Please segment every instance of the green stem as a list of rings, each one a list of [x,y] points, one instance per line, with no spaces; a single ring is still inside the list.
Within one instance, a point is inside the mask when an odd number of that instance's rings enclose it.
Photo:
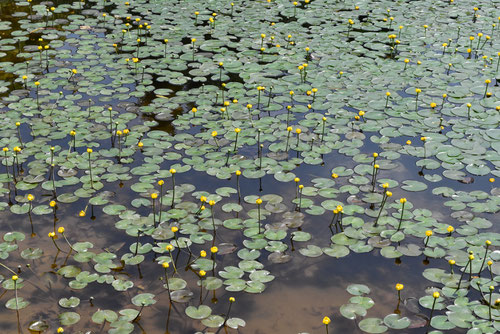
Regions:
[[[402,203],[402,206],[400,219],[399,224],[397,230],[398,231],[400,230],[401,226],[404,213],[404,207],[405,203]]]

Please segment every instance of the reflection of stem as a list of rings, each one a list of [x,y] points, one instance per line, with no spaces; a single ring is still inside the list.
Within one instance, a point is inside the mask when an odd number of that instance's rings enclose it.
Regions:
[[[172,301],[171,300],[170,290],[168,277],[167,272],[167,268],[165,268],[165,279],[167,287],[167,291],[169,296],[170,305]]]
[[[143,309],[145,305],[143,302],[142,304],[138,314],[137,315],[131,322],[135,322],[139,319]]]
[[[165,334],[168,334],[169,333],[168,329],[169,325],[170,315],[171,315],[172,303],[169,303],[169,308],[167,316],[166,327],[165,331],[166,330]]]
[[[16,306],[16,310],[18,313],[18,296],[17,285],[17,281],[14,281],[15,298]]]
[[[66,266],[68,260],[70,255],[71,255],[73,249],[69,249],[71,250],[68,252],[66,257],[62,265],[62,267]]]

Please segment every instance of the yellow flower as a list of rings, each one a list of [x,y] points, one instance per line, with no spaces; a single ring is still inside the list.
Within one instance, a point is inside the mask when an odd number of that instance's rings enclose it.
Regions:
[[[200,252],[200,256],[204,258],[204,256],[205,258],[207,254],[205,250],[201,250]]]
[[[165,183],[164,182],[163,180],[159,180],[158,183],[159,186],[161,186]]]
[[[17,275],[13,275],[12,278],[13,281],[17,281],[18,280],[18,276]]]
[[[75,130],[71,130],[70,133],[71,136],[75,136],[76,135],[76,131]]]
[[[493,263],[493,261],[489,260],[487,263],[488,266],[491,266]]]
[[[174,226],[173,226],[172,225],[171,230],[173,233],[179,232],[177,231],[179,230],[178,227]]]
[[[427,237],[429,237],[433,235],[433,231],[431,230],[427,230],[425,233]]]
[[[56,201],[52,200],[51,202],[50,200],[49,206],[51,207],[55,207],[56,205]]]
[[[387,193],[385,193],[387,197],[391,197],[392,196],[392,192],[388,191],[385,192]]]
[[[8,152],[9,149],[8,149],[8,147],[4,147],[2,150],[3,150],[3,152]],[[491,180],[491,179],[490,179]],[[491,182],[491,181],[490,181]]]
[[[451,259],[447,262],[451,265],[455,265],[456,261],[455,263],[455,260]]]
[[[436,291],[436,292],[433,293],[433,297],[436,299],[440,297],[440,293]]]
[[[217,253],[218,252],[218,248],[215,246],[214,246],[210,248],[211,253]]]
[[[219,62],[218,64],[221,68],[223,66],[223,62]]]
[[[34,196],[32,194],[28,194],[27,197],[28,201],[33,201],[34,200]]]
[[[338,174],[334,173],[333,172],[331,176],[333,176],[331,177],[335,179],[339,177]]]
[[[423,136],[419,139],[421,139],[421,141],[425,142],[427,139],[427,137]]]
[[[212,131],[211,135],[212,137],[216,137],[218,133],[216,132],[218,131]]]
[[[197,111],[197,108],[194,107],[190,110],[194,113],[198,112]]]
[[[151,193],[150,197],[153,199],[156,199],[158,196],[158,194],[156,193]]]
[[[404,204],[405,203],[407,202],[407,199],[405,198],[400,198],[400,203]]]
[[[301,133],[301,129],[299,128],[298,128],[294,131],[298,134],[300,134]]]
[[[200,199],[201,202],[203,203],[207,201],[207,198],[205,196],[201,196]]]
[[[80,218],[81,217],[84,217],[86,214],[87,213],[83,210],[82,209],[79,213]]]
[[[378,169],[381,167],[377,164],[374,164],[373,168],[374,166],[374,169]]]
[[[288,128],[287,126],[287,131],[290,132],[292,131],[292,127],[290,125]]]
[[[323,323],[323,324],[327,325],[330,324],[331,320],[329,317],[325,316],[322,321]]]
[[[389,187],[389,184],[387,183],[383,183],[382,186],[385,190],[386,189]]]
[[[378,156],[378,153],[375,152],[371,155],[375,158],[379,157]]]
[[[452,233],[454,231],[454,227],[450,225],[450,226],[447,227],[447,231],[450,233]]]
[[[89,154],[93,152],[94,151],[90,148],[87,148],[87,153],[89,153]]]
[[[471,261],[475,259],[473,258],[475,258],[473,254],[470,254],[469,256],[469,260],[471,260]]]
[[[421,93],[421,89],[417,88],[416,87],[415,91],[417,94]]]
[[[49,232],[48,235],[48,237],[53,238],[55,237],[55,233],[53,232]]]
[[[239,170],[238,170],[234,173],[238,176],[240,176],[241,175],[241,171]]]
[[[256,198],[256,204],[258,205],[262,204],[262,199],[258,198],[257,200]]]
[[[235,303],[235,298],[233,297],[229,297],[229,302],[233,303],[234,301]]]
[[[403,284],[397,283],[395,287],[397,291],[399,291],[403,290],[404,286]]]
[[[485,81],[486,84],[490,84],[491,82],[491,80],[487,79]]]
[[[209,203],[210,207],[211,206],[215,205],[215,201],[214,200],[210,200]]]
[[[245,106],[249,109],[251,109],[253,107],[252,104],[248,104]]]
[[[342,205],[338,205],[336,208],[337,211],[339,212],[343,212],[343,206]]]
[[[438,105],[436,103],[432,102],[431,104],[430,102],[430,107],[433,108],[434,108]]]
[[[176,172],[177,171],[173,168],[172,168],[168,171],[172,174],[175,174]]]
[[[40,81],[39,83],[38,81],[34,83],[36,85],[34,86],[39,86],[40,85]]]
[[[490,240],[486,240],[485,243],[487,246],[491,245],[491,241]]]
[[[64,227],[63,227],[59,227],[57,231],[59,231],[57,232],[61,234],[64,233],[65,229]]]
[[[388,97],[392,94],[390,92],[386,92],[386,96]]]
[[[162,263],[163,268],[169,268],[169,263],[165,262]]]
[[[240,133],[241,129],[239,128],[235,128],[234,131],[236,133]]]
[[[289,93],[292,97],[294,95],[294,91],[290,91]]]
[[[200,270],[199,273],[200,276],[202,277],[206,275],[206,271],[202,270]]]
[[[61,327],[60,326],[57,330],[57,333],[63,333],[64,331],[65,330]]]
[[[411,145],[412,144],[411,140],[407,140],[406,143],[407,145]]]
[[[168,244],[165,249],[170,252],[171,251],[173,250],[173,246],[170,244]]]

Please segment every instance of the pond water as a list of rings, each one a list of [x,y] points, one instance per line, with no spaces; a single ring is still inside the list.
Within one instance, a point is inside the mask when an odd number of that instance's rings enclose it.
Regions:
[[[0,6],[0,162],[0,234],[1,330],[6,333],[303,333],[493,333],[500,330],[500,236],[499,232],[500,94],[497,81],[500,58],[500,13],[495,3],[451,2],[334,1],[330,0],[210,1],[42,1],[1,1]]]

